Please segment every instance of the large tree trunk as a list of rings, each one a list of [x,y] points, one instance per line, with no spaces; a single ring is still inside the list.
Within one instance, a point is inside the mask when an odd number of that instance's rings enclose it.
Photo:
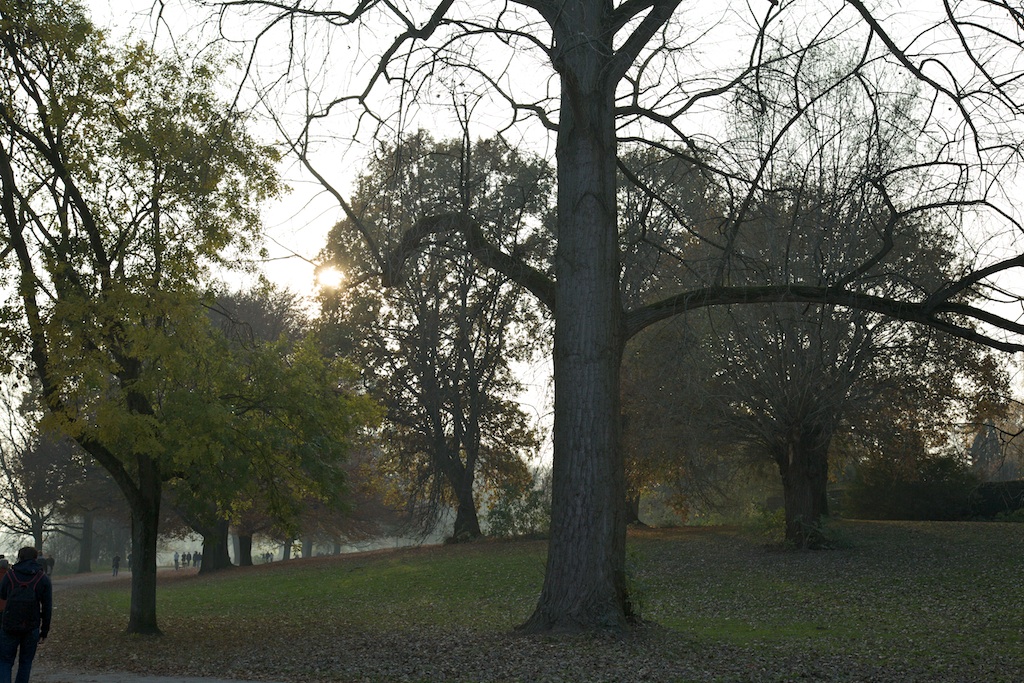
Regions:
[[[831,436],[822,429],[804,429],[797,432],[775,456],[783,480],[786,531],[786,540],[800,548],[819,548],[824,540],[822,533],[822,518],[828,514],[827,488],[828,474],[828,450]]]
[[[80,542],[79,544],[80,548],[78,566],[75,573],[91,573],[91,560],[93,551],[94,529],[94,516],[92,512],[87,512],[82,515],[82,528]]]
[[[199,574],[207,574],[233,567],[230,558],[228,549],[229,537],[229,522],[225,520],[218,520],[211,526],[198,529],[203,537],[202,559],[200,565]]]
[[[149,457],[138,456],[138,488],[132,491],[124,491],[128,499],[132,518],[132,542],[133,566],[139,569],[131,573],[131,601],[127,634],[157,635],[161,633],[157,625],[156,606],[157,545],[162,483],[156,464]]]
[[[476,539],[482,535],[473,491],[474,479],[473,472],[464,466],[457,477],[451,477],[457,500],[457,512],[451,541],[458,542]]]
[[[253,566],[252,553],[253,538],[251,534],[243,534],[239,533],[237,537],[239,550],[238,557],[238,566]]]
[[[619,265],[616,216],[616,143],[614,125],[614,83],[608,69],[612,41],[602,12],[586,12],[577,1],[563,4],[555,38],[557,51],[552,60],[562,76],[561,103],[556,153],[558,172],[558,223],[554,355],[553,496],[550,540],[544,584],[536,610],[523,628],[529,631],[624,630],[632,618],[625,582],[625,479],[619,444],[619,374],[624,338],[619,287]]]

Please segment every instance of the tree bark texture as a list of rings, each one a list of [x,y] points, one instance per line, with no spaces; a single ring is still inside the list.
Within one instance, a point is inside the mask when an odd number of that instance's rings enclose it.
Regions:
[[[203,537],[202,559],[200,565],[199,574],[207,574],[233,567],[230,558],[228,546],[230,537],[229,530],[229,523],[225,520],[218,520],[212,526],[199,529]]]
[[[583,2],[565,2],[556,32],[554,64],[561,76],[561,107],[556,151],[558,172],[558,242],[556,254],[556,321],[553,358],[555,395],[552,522],[545,578],[537,608],[523,628],[528,631],[625,630],[631,618],[625,579],[625,479],[619,444],[619,372],[624,339],[619,283],[619,258],[616,213],[616,143],[614,125],[614,86],[605,70],[613,51],[602,10],[588,10]]]
[[[80,548],[78,566],[75,573],[91,573],[91,561],[93,550],[94,533],[93,529],[94,525],[94,515],[90,512],[82,514],[82,528],[79,546]]]
[[[253,566],[252,553],[253,538],[252,535],[242,534],[237,535],[239,551],[238,556],[238,566]]]
[[[457,500],[457,512],[453,531],[452,540],[456,542],[477,539],[482,535],[473,490],[474,472],[461,466],[458,476],[450,476]]]
[[[151,458],[138,456],[138,487],[133,491],[125,491],[131,511],[132,521],[132,538],[133,570],[131,574],[131,598],[129,619],[127,630],[129,634],[157,635],[161,633],[157,625],[156,606],[157,548],[162,482],[158,468]]]
[[[828,475],[828,450],[831,436],[821,429],[807,429],[797,431],[788,442],[775,453],[783,483],[785,512],[786,540],[801,548],[815,548],[820,546],[824,540],[821,527],[822,520],[828,513],[827,489]]]

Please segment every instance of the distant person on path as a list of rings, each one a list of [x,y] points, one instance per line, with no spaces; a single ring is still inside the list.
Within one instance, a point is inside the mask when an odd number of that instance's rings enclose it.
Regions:
[[[174,571],[179,569],[179,554],[176,550],[173,556]]]
[[[121,559],[119,555],[114,555],[112,562],[112,568],[113,576],[118,576],[120,561]],[[0,683],[4,683],[1,679]]]
[[[47,553],[45,559],[44,565],[47,576],[51,576],[53,572],[55,565],[55,559],[51,553]]]
[[[126,558],[127,562],[127,568],[130,573],[132,570],[133,560],[133,556],[131,552],[129,552]]]
[[[202,559],[202,554],[197,552],[192,555],[192,564],[196,569],[200,568],[200,564]]]
[[[13,667],[16,657],[18,661],[18,671],[14,683],[29,683],[33,660],[38,646],[47,638],[50,626],[52,610],[52,584],[38,558],[38,551],[32,547],[24,547],[18,551],[18,561],[0,580],[0,600],[6,601],[6,606],[0,622],[0,683],[11,683]]]

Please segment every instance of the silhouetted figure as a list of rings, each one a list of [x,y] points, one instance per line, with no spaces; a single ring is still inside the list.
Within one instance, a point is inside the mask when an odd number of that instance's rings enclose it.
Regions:
[[[28,683],[37,646],[48,637],[52,611],[52,585],[42,563],[38,562],[38,551],[32,547],[25,547],[19,550],[17,563],[6,572],[0,580],[0,599],[7,603],[0,621],[0,681],[10,682],[15,659],[19,660],[15,683]]]

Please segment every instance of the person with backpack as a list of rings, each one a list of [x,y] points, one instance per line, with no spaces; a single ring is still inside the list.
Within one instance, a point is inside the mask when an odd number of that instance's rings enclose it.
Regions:
[[[38,561],[38,551],[32,547],[23,547],[18,552],[17,561],[0,580],[0,601],[5,601],[3,612],[0,616],[0,683],[11,683],[13,667],[16,657],[18,661],[18,671],[14,683],[28,683],[33,661],[38,645],[44,642],[49,633],[52,610],[52,584],[43,567]]]

